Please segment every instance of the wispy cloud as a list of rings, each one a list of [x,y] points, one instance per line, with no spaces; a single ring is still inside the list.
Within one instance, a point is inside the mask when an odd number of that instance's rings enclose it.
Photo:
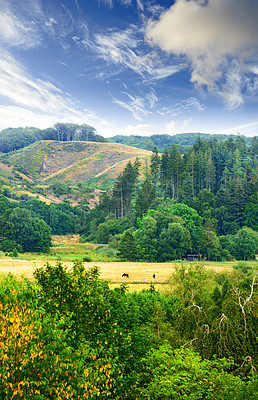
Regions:
[[[112,66],[111,73],[113,76],[114,72],[113,66],[116,65],[118,68],[115,73],[119,73],[124,69],[128,69],[134,72],[141,78],[143,83],[153,80],[158,80],[166,78],[176,73],[186,66],[184,63],[178,63],[170,66],[166,57],[160,58],[159,54],[155,51],[150,51],[149,47],[144,40],[144,28],[131,24],[124,30],[120,30],[116,28],[109,29],[106,34],[96,34],[92,40],[82,40],[77,37],[73,39],[79,47],[85,46],[86,49],[91,49],[99,58],[104,60],[108,66]]]
[[[89,34],[87,24],[85,18],[81,12],[74,13],[62,3],[55,7],[48,7],[44,8],[42,2],[38,0],[26,0],[26,3],[19,0],[0,0],[0,46],[10,49],[19,47],[23,50],[39,46],[44,46],[45,36],[50,37],[53,42],[58,43],[65,51],[71,48],[73,37],[83,40],[87,40]],[[78,11],[79,3],[76,1]]]
[[[41,37],[35,24],[32,20],[21,15],[17,15],[11,7],[10,3],[4,0],[0,0],[0,44],[5,46],[14,47],[18,47],[22,46],[24,49],[34,47],[41,43]],[[30,10],[31,13],[33,9],[37,13],[38,11],[35,5]]]
[[[129,97],[129,101],[123,101],[115,98],[112,102],[130,111],[135,119],[141,121],[143,117],[148,115],[148,112],[146,108],[146,103],[145,98],[142,98],[138,96],[133,96],[127,93],[123,93]]]
[[[203,111],[205,110],[205,106],[199,102],[197,98],[193,97],[188,98],[180,100],[168,107],[162,107],[158,112],[158,114],[163,115],[169,115],[173,117],[177,116],[183,113],[195,111]]]
[[[244,101],[241,92],[242,80],[242,76],[238,62],[234,60],[231,66],[226,75],[226,83],[223,85],[222,94],[224,96],[225,102],[225,108],[229,110],[233,110],[237,108],[244,103]]]
[[[257,120],[255,121],[254,121],[239,125],[236,125],[230,128],[220,130],[220,133],[227,134],[227,135],[240,133],[241,134],[252,137],[257,136],[258,126],[258,120]]]
[[[128,6],[132,5],[136,5],[137,8],[141,11],[143,11],[144,8],[143,1],[139,0],[97,0],[99,4],[102,3],[103,3],[109,7],[112,8],[114,5],[115,1],[122,4],[123,5]]]
[[[242,104],[243,100],[240,89],[240,75],[246,72],[244,62],[256,59],[258,44],[257,40],[258,32],[257,18],[258,14],[258,3],[252,0],[208,0],[176,0],[174,4],[155,21],[149,21],[146,37],[150,44],[156,45],[169,54],[180,56],[186,56],[192,68],[191,81],[199,85],[206,85],[209,90],[219,92],[224,96],[227,108],[231,110]],[[236,59],[243,68],[238,70],[237,87],[233,82],[233,74],[236,78],[236,69],[232,73],[232,59]],[[226,78],[227,83],[223,84]]]
[[[6,128],[6,121],[12,121],[12,126],[26,125],[31,124],[41,127],[43,123],[44,127],[51,121],[71,121],[83,123],[97,123],[101,126],[101,119],[94,113],[84,108],[68,94],[64,92],[50,82],[31,77],[27,70],[19,63],[6,51],[1,53],[0,64],[0,98],[2,104],[0,108],[0,128]]]

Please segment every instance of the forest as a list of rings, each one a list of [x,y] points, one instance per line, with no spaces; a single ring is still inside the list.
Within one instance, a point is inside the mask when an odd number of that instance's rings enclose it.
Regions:
[[[151,157],[150,166],[145,169],[143,181],[139,182],[139,162],[128,163],[123,172],[117,179],[112,190],[104,193],[99,204],[85,215],[86,221],[80,230],[83,240],[98,243],[107,243],[117,249],[120,258],[129,260],[164,261],[181,259],[192,253],[211,260],[244,259],[254,259],[258,250],[257,243],[258,200],[257,193],[257,162],[258,142],[256,137],[248,147],[242,137],[230,137],[224,141],[213,140],[209,141],[199,139],[184,155],[174,146],[160,154],[154,149]]]
[[[258,142],[256,137],[248,147],[243,137],[238,136],[222,140],[213,139],[209,141],[200,138],[184,155],[174,146],[160,154],[155,147],[149,163],[142,167],[138,159],[134,163],[128,162],[122,173],[118,176],[112,189],[103,192],[99,203],[92,210],[83,202],[74,207],[68,201],[57,204],[48,204],[31,197],[18,201],[7,198],[4,191],[0,199],[0,247],[5,252],[15,251],[48,251],[51,243],[51,234],[57,235],[75,233],[79,233],[82,241],[109,245],[109,248],[116,252],[119,259],[133,261],[165,261],[183,259],[189,255],[210,260],[254,259],[258,251],[258,231],[257,164]],[[64,190],[57,183],[53,190]]]

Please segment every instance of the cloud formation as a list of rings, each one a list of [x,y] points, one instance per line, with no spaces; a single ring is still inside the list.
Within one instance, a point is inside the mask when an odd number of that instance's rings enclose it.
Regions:
[[[191,81],[199,85],[206,85],[210,91],[220,91],[225,99],[229,109],[237,108],[243,101],[240,90],[243,73],[247,72],[248,66],[243,64],[254,60],[257,56],[258,43],[257,39],[258,35],[258,3],[254,0],[177,0],[168,10],[163,13],[157,21],[149,21],[146,33],[146,38],[151,45],[156,45],[169,54],[173,54],[177,56],[186,56],[191,65]],[[237,84],[233,84],[233,79],[237,79]],[[232,66],[232,61],[236,64]]]
[[[15,11],[6,0],[0,0],[0,45],[7,45],[11,47],[21,47],[25,49],[37,46],[41,43],[41,38],[39,34],[35,23],[29,18],[22,17],[16,15]],[[40,12],[36,6],[37,1],[35,3],[27,12],[27,14]]]
[[[173,104],[169,107],[165,107],[161,108],[158,112],[158,114],[163,115],[169,115],[170,117],[174,117],[187,112],[198,111],[204,111],[205,109],[204,105],[203,105],[194,97],[190,97],[190,98],[179,100]]]
[[[124,30],[122,30],[115,28],[109,29],[106,34],[96,34],[92,40],[82,39],[82,40],[78,37],[72,38],[81,49],[82,45],[87,49],[91,49],[100,58],[104,60],[108,66],[110,65],[120,67],[114,72],[113,67],[111,74],[118,73],[125,69],[129,69],[141,77],[144,83],[150,81],[163,79],[176,73],[186,66],[181,63],[172,65],[168,65],[166,58],[161,59],[156,51],[150,51],[144,40],[144,29],[132,24]]]
[[[141,11],[143,11],[144,7],[143,5],[143,1],[139,0],[117,0],[117,2],[121,3],[123,5],[128,6],[132,4],[136,3],[137,8]],[[115,0],[98,0],[99,3],[101,3],[101,2],[105,4],[111,8],[114,6]]]
[[[80,104],[73,99],[67,93],[63,93],[60,89],[47,80],[38,79],[31,77],[27,70],[13,58],[11,54],[6,51],[2,51],[0,61],[0,101],[2,104],[0,107],[0,129],[6,128],[5,121],[12,121],[12,126],[18,126],[32,124],[36,126],[43,127],[50,126],[58,120],[65,121],[85,123],[85,121],[100,123],[100,119],[93,113],[88,110],[82,108]]]
[[[124,93],[128,98],[129,96],[129,101],[124,101],[114,98],[113,103],[114,103],[120,106],[125,109],[129,110],[132,114],[134,118],[140,121],[142,121],[143,117],[146,117],[149,113],[146,107],[146,103],[145,98],[137,96],[133,96],[128,93],[124,92]],[[152,96],[150,100],[149,98],[149,102],[154,100]],[[150,103],[149,106],[152,106],[152,103]]]

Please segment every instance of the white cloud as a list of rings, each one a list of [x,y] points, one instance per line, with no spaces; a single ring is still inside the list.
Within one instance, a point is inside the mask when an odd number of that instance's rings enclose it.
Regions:
[[[114,103],[130,111],[135,119],[141,121],[143,117],[148,115],[149,112],[147,111],[146,106],[145,99],[138,96],[133,96],[127,93],[123,93],[128,96],[130,100],[126,102],[118,99],[114,99],[113,102]]]
[[[189,118],[189,119],[182,121],[178,121],[172,120],[170,121],[166,124],[162,126],[157,126],[149,124],[143,124],[129,125],[125,127],[126,128],[120,130],[119,134],[129,136],[129,135],[144,136],[148,136],[164,134],[173,135],[180,133],[186,132],[186,128],[190,123],[192,119],[193,118]]]
[[[157,17],[161,15],[160,14],[164,12],[165,9],[161,5],[156,3],[152,1],[148,1],[150,2],[147,2],[145,8],[151,13],[153,17]]]
[[[149,136],[157,134],[161,134],[163,133],[163,129],[153,125],[147,124],[138,124],[136,125],[129,125],[123,129],[120,133],[120,134],[128,136],[130,135],[141,136]]]
[[[12,126],[31,125],[42,127],[49,126],[58,121],[97,124],[101,127],[105,123],[96,114],[84,108],[67,94],[63,92],[49,81],[45,81],[31,77],[27,70],[20,64],[7,52],[2,52],[0,62],[0,97],[1,101],[0,114],[0,129]]]
[[[241,93],[242,77],[242,75],[238,64],[235,59],[231,67],[228,71],[226,75],[226,82],[223,87],[223,94],[226,104],[226,109],[231,110],[233,110],[237,108],[244,103],[243,98]]]
[[[189,118],[184,120],[182,126],[183,130],[189,125],[192,120],[192,117]]]
[[[158,99],[154,91],[152,90],[151,92],[146,94],[146,96],[145,96],[149,103],[151,109],[152,108],[153,108],[158,101]]]
[[[123,69],[129,69],[133,71],[143,79],[141,80],[145,83],[149,81],[163,79],[176,73],[183,68],[185,68],[185,64],[181,63],[173,65],[168,65],[166,58],[160,58],[158,53],[154,51],[150,51],[144,40],[144,29],[132,24],[124,30],[120,30],[116,28],[109,29],[105,35],[101,34],[96,34],[91,42],[88,38],[82,40],[77,37],[74,40],[80,49],[83,45],[86,49],[90,49],[96,53],[98,57],[104,60],[109,67],[115,65]],[[118,74],[121,70],[117,69],[115,73]],[[114,69],[113,67],[110,73],[114,74]],[[106,72],[107,77],[109,72]]]
[[[194,97],[190,97],[190,98],[179,100],[173,104],[169,107],[165,107],[161,108],[158,112],[158,114],[163,115],[169,115],[174,117],[179,115],[183,113],[195,111],[204,111],[205,109],[204,105],[203,105]]]
[[[158,21],[149,21],[147,26],[146,37],[150,44],[156,45],[169,54],[180,56],[186,56],[190,62],[192,71],[191,81],[200,85],[206,85],[209,90],[221,91],[223,80],[227,78],[227,82],[223,87],[222,94],[226,100],[226,105],[229,110],[235,108],[243,102],[239,88],[232,84],[231,59],[237,59],[243,70],[239,71],[239,75],[244,72],[244,62],[257,58],[258,38],[258,2],[250,0],[177,0],[169,9],[161,15]]]
[[[220,129],[220,131],[219,133],[230,135],[231,134],[238,134],[238,133],[242,135],[252,137],[257,136],[258,128],[258,120],[256,121],[254,121],[239,125],[234,126],[230,128],[224,129]]]
[[[170,121],[170,122],[166,124],[166,129],[168,133],[169,131],[169,134],[174,134],[176,131],[176,122],[173,120]]]
[[[34,22],[25,18],[19,18],[9,6],[7,2],[3,0],[0,0],[0,43],[3,45],[7,45],[11,47],[17,47],[21,46],[26,49],[37,46],[41,43],[41,39]]]

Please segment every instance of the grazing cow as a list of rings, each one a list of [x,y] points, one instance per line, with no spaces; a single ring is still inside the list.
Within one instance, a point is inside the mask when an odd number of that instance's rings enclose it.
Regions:
[[[129,274],[125,273],[124,274],[123,272],[122,277],[126,277],[129,278]]]
[[[153,278],[155,279],[155,274],[153,274]]]

